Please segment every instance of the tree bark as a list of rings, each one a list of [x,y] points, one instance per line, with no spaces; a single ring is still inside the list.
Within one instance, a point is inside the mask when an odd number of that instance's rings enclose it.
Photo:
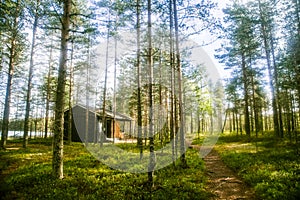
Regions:
[[[274,78],[273,77],[271,62],[270,55],[270,46],[268,40],[268,34],[266,28],[266,21],[264,16],[263,15],[263,11],[261,5],[261,1],[259,0],[259,8],[261,24],[261,29],[263,40],[267,63],[269,76],[269,84],[271,89],[272,97],[273,118],[275,136],[276,135],[279,136],[279,131],[278,114],[276,96],[275,91],[275,87],[273,83]]]
[[[180,152],[181,156],[180,159],[184,167],[187,165],[185,155],[185,135],[184,130],[185,126],[184,117],[183,96],[182,89],[182,79],[181,62],[179,44],[179,31],[178,18],[177,9],[176,0],[173,0],[174,23],[175,33],[175,38],[176,58],[177,70],[178,88],[178,92],[179,110],[180,130]]]
[[[30,58],[30,62],[28,80],[27,90],[26,101],[25,115],[24,126],[23,147],[23,148],[27,148],[28,142],[28,136],[29,122],[31,103],[31,96],[32,82],[33,74],[34,60],[33,60],[35,48],[35,44],[37,29],[39,17],[38,14],[39,0],[37,0],[37,6],[34,15],[34,20],[32,32],[32,40]]]
[[[49,118],[50,102],[51,91],[50,84],[51,73],[52,63],[52,53],[53,49],[52,42],[51,40],[51,44],[49,56],[49,62],[47,78],[46,95],[46,105],[45,122],[45,136],[43,137],[47,138],[48,136],[48,128]]]
[[[175,153],[176,149],[175,138],[175,116],[174,118],[175,112],[175,102],[174,95],[175,91],[174,84],[174,51],[173,32],[173,7],[172,0],[169,0],[169,25],[170,43],[169,41],[170,49],[170,55],[169,53],[170,59],[170,104],[171,105],[170,112],[170,137],[172,148],[172,159],[174,167],[175,165],[175,159],[176,161]]]
[[[74,46],[74,42],[72,39],[71,56],[69,70],[69,94],[68,105],[69,109],[68,120],[68,128],[67,139],[69,146],[72,142],[72,118],[73,120],[72,114],[73,116],[72,107],[72,101],[73,81],[73,64]]]
[[[53,155],[52,164],[53,176],[58,179],[63,179],[63,130],[64,110],[65,102],[64,104],[65,89],[67,62],[69,32],[70,22],[70,15],[72,3],[72,0],[63,0],[63,10],[62,25],[61,36],[60,55],[58,75],[58,80],[56,92],[55,113],[54,129],[53,144]]]
[[[141,53],[140,46],[140,0],[137,0],[136,5],[136,14],[137,20],[136,24],[137,28],[137,56],[137,67],[137,88],[137,109],[138,127],[138,145],[140,152],[140,159],[142,159],[143,155],[143,148],[142,129],[142,111],[141,92],[141,72],[140,53]]]
[[[6,93],[4,105],[4,110],[2,122],[2,127],[1,144],[0,148],[5,149],[8,136],[9,123],[10,107],[11,100],[12,82],[13,77],[14,73],[15,64],[15,60],[17,52],[17,38],[18,30],[17,30],[19,25],[18,20],[18,15],[20,8],[20,1],[18,0],[16,3],[16,10],[14,18],[13,26],[14,32],[12,33],[12,37],[10,41],[9,56],[9,61],[7,77]]]
[[[90,37],[88,37],[88,54],[86,66],[86,105],[85,122],[85,146],[88,146],[89,140],[89,113],[90,107],[89,102],[90,84],[89,72],[90,66]]]
[[[254,77],[254,74],[252,74],[251,77],[251,83],[252,93],[253,105],[254,119],[255,131],[256,137],[258,137],[258,133],[260,130],[258,115],[258,107],[255,95]]]
[[[117,79],[117,59],[118,61],[117,55],[118,51],[117,50],[118,45],[117,34],[114,38],[115,43],[115,47],[114,64],[114,82],[113,99],[113,131],[113,143],[115,143],[115,137],[116,125],[115,121],[116,115],[116,95]],[[117,33],[118,27],[118,15],[116,15],[115,24],[115,30]]]
[[[251,137],[250,136],[250,123],[249,114],[250,116],[249,109],[249,98],[248,91],[247,76],[246,65],[244,53],[242,53],[242,62],[243,80],[244,100],[245,106],[244,104],[245,122],[245,129],[247,136]]]
[[[3,118],[2,127],[1,144],[1,148],[4,149],[5,149],[8,136],[9,117],[10,111],[11,96],[12,84],[12,80],[14,72],[14,67],[15,67],[13,55],[15,54],[15,42],[16,41],[12,40],[11,45],[9,63],[9,72],[7,78],[6,94],[5,99],[4,111]]]
[[[155,165],[156,165],[154,146],[154,138],[153,109],[153,65],[152,44],[152,21],[151,17],[152,13],[151,0],[148,0],[147,2],[148,20],[147,24],[148,32],[148,38],[147,36],[148,42],[148,54],[147,58],[149,77],[149,98],[148,96],[149,104],[149,114],[148,118],[149,124],[149,137],[150,153],[148,169],[148,179],[149,185],[153,186],[154,184],[153,178],[154,174]]]
[[[108,65],[109,53],[110,33],[110,27],[111,19],[110,6],[112,5],[109,5],[108,12],[108,22],[109,24],[107,29],[106,48],[106,55],[105,72],[105,76],[103,93],[103,97],[102,112],[102,129],[100,133],[100,147],[104,146],[103,145],[104,140],[106,137],[105,138],[105,133],[107,134],[106,118],[106,111],[105,113],[106,107],[106,94],[107,88],[108,70]]]

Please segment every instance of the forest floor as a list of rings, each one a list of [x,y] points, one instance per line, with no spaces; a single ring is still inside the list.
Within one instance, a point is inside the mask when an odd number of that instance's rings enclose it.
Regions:
[[[286,138],[279,139],[267,133],[256,138],[249,138],[245,136],[237,136],[233,134],[225,134],[220,136],[217,143],[207,156],[202,159],[199,155],[199,149],[203,142],[205,137],[195,138],[186,153],[188,167],[183,168],[179,160],[174,164],[155,171],[155,188],[149,187],[147,173],[136,174],[115,170],[99,161],[80,143],[74,143],[64,146],[64,180],[52,179],[52,139],[31,139],[27,149],[22,149],[22,139],[8,141],[7,150],[0,150],[0,199],[106,199],[160,199],[179,199],[192,199],[215,200],[224,199],[228,200],[237,199],[250,199],[279,200],[285,199],[296,200],[300,198],[300,158],[299,153],[300,145]],[[128,152],[140,152],[135,143],[120,143],[116,146]],[[112,164],[128,163],[129,158],[118,154],[121,159],[114,159],[107,157]],[[145,146],[143,151],[147,152],[150,146]],[[137,164],[131,166],[140,169],[141,166]]]
[[[214,195],[212,198],[214,200],[228,200],[247,199],[251,200],[256,199],[254,189],[248,185],[232,170],[224,163],[216,150],[212,149],[208,155],[204,157],[205,167],[205,173],[208,177],[208,181],[206,187],[206,189]],[[192,145],[191,147],[198,150],[201,148],[197,145]]]
[[[207,179],[204,173],[204,162],[199,156],[197,150],[190,149],[186,152],[186,156],[188,168],[183,168],[180,161],[161,169],[155,171],[155,178],[154,187],[149,186],[148,177],[148,173],[131,173],[113,169],[98,160],[80,143],[74,143],[64,146],[64,180],[57,180],[52,177],[52,141],[50,137],[49,139],[34,139],[30,141],[27,149],[22,149],[22,140],[14,140],[8,141],[7,150],[0,150],[0,199],[6,200],[15,199],[71,199],[109,199],[113,200],[128,199],[149,199],[153,200],[186,199],[197,199],[208,200],[212,195],[206,190],[205,185]],[[139,151],[136,144],[126,143],[121,143],[117,146],[128,152],[134,152]],[[121,159],[114,159],[111,157],[107,157],[111,163],[128,163],[129,157],[120,156]],[[131,166],[133,167],[140,168],[139,163]],[[145,152],[150,146],[145,146]]]

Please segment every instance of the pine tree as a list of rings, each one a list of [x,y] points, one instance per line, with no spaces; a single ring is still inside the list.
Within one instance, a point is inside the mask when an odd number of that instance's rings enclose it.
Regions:
[[[6,52],[7,57],[8,61],[8,66],[7,77],[6,90],[4,106],[3,121],[2,127],[1,144],[0,148],[5,148],[8,135],[9,120],[11,103],[12,85],[12,80],[14,76],[15,69],[21,61],[23,51],[25,47],[24,42],[24,36],[22,32],[24,25],[22,19],[24,12],[24,6],[20,0],[16,1],[7,1],[2,5],[2,9],[5,10],[6,16],[5,14],[3,22],[4,24],[5,30],[2,30],[4,34],[5,41],[8,45]]]
[[[40,7],[40,2],[41,1],[37,0],[36,1],[32,6],[33,17],[32,32],[31,50],[30,55],[30,62],[27,87],[26,104],[24,126],[23,146],[23,148],[27,148],[28,142],[28,135],[30,111],[31,107],[30,109],[32,84],[33,73],[34,67],[34,56],[36,44],[36,35],[38,27],[39,19],[39,15],[40,15],[39,11]]]
[[[277,136],[283,135],[282,134],[282,130],[279,123],[278,101],[277,96],[278,91],[277,84],[277,77],[275,61],[274,54],[274,38],[272,24],[273,22],[271,17],[268,12],[270,11],[270,9],[267,4],[262,4],[260,0],[258,2],[259,13],[260,19],[261,32],[261,36],[263,41],[263,46],[265,53],[267,64],[269,76],[269,85],[271,89],[272,97],[273,119],[274,127],[274,131]],[[271,56],[273,55],[273,66],[272,64],[272,60]]]
[[[255,36],[255,25],[252,19],[251,20],[250,10],[243,5],[235,3],[229,8],[224,11],[226,15],[226,21],[229,25],[226,31],[228,32],[227,38],[229,41],[230,46],[224,46],[223,49],[225,52],[225,54],[216,56],[220,61],[225,63],[228,67],[234,69],[233,73],[237,73],[238,77],[242,80],[243,100],[244,106],[245,128],[246,134],[250,137],[251,130],[250,113],[249,107],[251,106],[250,101],[251,98],[250,93],[251,74],[252,68],[251,63],[253,58],[256,53],[258,46],[257,38]]]
[[[182,76],[181,61],[179,45],[179,28],[177,11],[177,7],[176,0],[173,0],[174,21],[175,35],[175,50],[176,64],[178,87],[178,91],[179,111],[180,131],[180,149],[181,159],[182,165],[185,167],[187,165],[185,155],[185,136],[184,129],[185,125],[184,114],[182,86]]]
[[[140,158],[142,158],[143,154],[143,149],[142,130],[142,114],[141,87],[141,61],[140,56],[141,52],[140,48],[141,44],[140,40],[141,30],[141,24],[140,20],[141,16],[140,17],[141,13],[140,6],[141,8],[140,1],[138,0],[136,2],[136,20],[137,36],[137,52],[136,57],[137,77],[137,110],[138,130],[138,144],[140,151]]]
[[[64,107],[65,103],[64,101],[66,76],[68,52],[68,44],[70,28],[70,17],[72,4],[72,0],[64,0],[62,3],[63,11],[63,15],[61,21],[62,22],[61,35],[60,56],[59,65],[58,80],[56,92],[55,111],[55,117],[54,126],[53,133],[54,131],[53,142],[53,156],[52,163],[53,175],[55,178],[62,179],[63,177],[63,127]]]
[[[147,59],[149,78],[149,84],[148,89],[149,95],[148,93],[149,103],[149,113],[148,117],[149,125],[149,137],[150,153],[148,171],[148,181],[151,187],[153,186],[154,182],[153,180],[154,172],[156,161],[154,149],[154,128],[153,119],[154,121],[153,108],[154,104],[153,103],[153,59],[152,38],[152,17],[151,19],[152,11],[152,1],[148,0],[147,3],[148,20],[147,23],[147,34],[148,44]]]

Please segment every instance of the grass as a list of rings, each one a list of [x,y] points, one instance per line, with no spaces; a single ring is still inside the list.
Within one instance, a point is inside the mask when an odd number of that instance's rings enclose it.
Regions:
[[[219,138],[218,144],[216,147],[225,163],[238,173],[247,183],[254,187],[257,195],[262,199],[275,199],[284,199],[288,200],[299,199],[300,195],[300,159],[298,154],[296,153],[295,146],[289,143],[288,140],[275,138],[273,135],[268,135],[260,136],[256,139],[249,140],[249,138],[245,136],[223,135]]]
[[[156,171],[155,172],[154,187],[150,187],[147,183],[147,173],[133,174],[115,170],[103,164],[92,156],[79,142],[64,146],[64,180],[59,180],[53,179],[51,174],[52,168],[51,164],[52,154],[51,139],[35,139],[30,141],[28,149],[22,149],[22,140],[17,140],[9,141],[5,151],[0,151],[0,169],[2,172],[0,186],[0,195],[2,199],[105,199],[208,199],[212,194],[205,192],[205,186],[206,178],[204,175],[204,162],[200,159],[197,150],[189,149],[186,154],[189,167],[184,169],[180,166],[180,162],[176,162],[175,166],[171,165]],[[134,146],[122,144],[121,148],[127,150],[134,151]]]

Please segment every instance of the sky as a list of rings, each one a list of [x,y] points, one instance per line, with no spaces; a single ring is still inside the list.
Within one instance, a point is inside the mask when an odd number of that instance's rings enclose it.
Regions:
[[[230,77],[230,73],[228,71],[224,70],[224,64],[219,63],[219,61],[214,57],[215,53],[215,50],[221,47],[221,40],[218,40],[213,43],[209,45],[205,46],[203,46],[203,50],[207,53],[213,63],[219,72],[222,79],[223,78],[228,78]],[[214,16],[220,18],[221,20],[221,22],[224,15],[222,9],[223,9],[233,0],[212,0],[218,4],[218,8],[212,13]],[[192,38],[194,41],[200,44],[204,41],[208,41],[213,39],[213,36],[209,33],[206,32],[199,36],[196,36]],[[243,3],[250,1],[251,0],[239,0]]]
[[[214,58],[215,53],[215,49],[216,49],[220,48],[221,42],[222,41],[218,40],[213,43],[202,47],[203,49],[208,55],[210,59],[219,72],[221,78],[225,78],[229,76],[229,73],[224,70],[224,65],[218,62],[218,60]],[[215,12],[212,13],[214,16],[222,19],[223,15],[222,9],[226,7],[226,3],[227,4],[231,1],[229,0],[215,0],[213,1],[218,3],[218,7]],[[214,37],[211,34],[211,33],[206,32],[200,35],[197,35],[191,38],[191,39],[200,44],[204,43],[202,42],[204,41],[208,41],[213,40]]]

